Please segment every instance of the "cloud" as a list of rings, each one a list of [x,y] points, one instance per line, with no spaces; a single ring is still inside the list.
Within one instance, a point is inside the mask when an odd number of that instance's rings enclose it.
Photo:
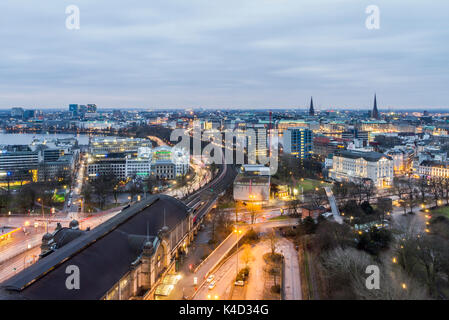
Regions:
[[[316,97],[318,107],[344,106],[358,108],[371,105],[373,91],[377,91],[384,104],[401,107],[428,106],[448,106],[449,54],[447,13],[449,6],[446,0],[397,2],[377,0],[381,15],[381,30],[365,29],[366,8],[372,1],[348,0],[194,0],[190,1],[174,0],[131,1],[103,0],[41,1],[37,7],[32,0],[2,0],[0,7],[0,39],[2,46],[0,53],[0,109],[21,105],[25,107],[65,107],[70,103],[96,103],[103,107],[178,107],[199,106],[222,107],[282,107],[306,105],[309,95]],[[65,7],[72,4],[78,5],[81,13],[81,29],[73,32],[65,28]]]

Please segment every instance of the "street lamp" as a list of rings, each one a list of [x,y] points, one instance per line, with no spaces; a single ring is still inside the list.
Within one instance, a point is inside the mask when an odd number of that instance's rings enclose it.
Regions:
[[[237,239],[237,250],[236,254],[237,258],[236,273],[236,277],[238,276],[239,268],[238,269],[239,260],[238,256],[239,252],[238,253],[239,249],[239,234],[243,233],[242,232],[242,230],[240,229],[235,228],[234,231],[235,235],[236,233]]]
[[[42,203],[41,204],[42,217],[44,220],[44,209],[43,198],[38,198],[37,201]]]

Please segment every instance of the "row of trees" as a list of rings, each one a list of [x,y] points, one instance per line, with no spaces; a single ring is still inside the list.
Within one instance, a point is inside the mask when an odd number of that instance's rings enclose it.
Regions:
[[[159,184],[155,177],[150,176],[148,179],[138,179],[136,176],[130,179],[126,186],[112,173],[100,175],[97,177],[84,184],[82,194],[85,204],[93,207],[97,205],[100,209],[104,209],[108,198],[112,196],[114,199],[115,204],[117,204],[119,194],[123,192],[127,192],[131,198],[130,201],[134,200],[137,195],[142,194],[152,194],[155,187]]]
[[[61,205],[61,203],[56,202],[53,197],[53,193],[55,189],[61,189],[65,185],[65,181],[61,180],[60,181],[51,180],[44,182],[34,182],[22,185],[17,191],[10,190],[6,190],[0,193],[0,213],[5,213],[9,212],[16,213],[20,213],[24,214],[35,210],[38,204],[43,200],[45,206],[50,207],[57,207]],[[37,200],[41,198],[41,201]]]
[[[357,182],[347,182],[335,183],[333,186],[333,192],[336,199],[340,206],[344,206],[346,202],[351,200],[355,200],[359,206],[365,201],[370,203],[375,194],[376,189],[371,180],[362,180]]]
[[[284,154],[279,157],[279,163],[277,173],[273,177],[274,180],[278,180],[282,182],[287,182],[291,181],[293,184],[297,184],[298,180],[302,178],[321,178],[322,167],[320,162],[313,159],[300,159],[297,157],[288,154]]]
[[[412,212],[414,207],[420,204],[425,203],[429,200],[434,202],[435,206],[439,206],[443,203],[442,200],[444,199],[446,203],[449,203],[449,178],[438,177],[428,178],[424,176],[417,179],[410,175],[403,177],[398,177],[394,179],[394,194],[398,196],[400,205],[404,209],[404,213]]]

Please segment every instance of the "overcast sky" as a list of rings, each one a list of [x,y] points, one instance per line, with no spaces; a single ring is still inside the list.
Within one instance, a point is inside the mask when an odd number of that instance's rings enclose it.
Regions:
[[[19,106],[28,108],[65,107],[70,103],[95,103],[100,107],[139,107],[143,108],[206,107],[241,108],[306,106],[313,94],[316,107],[322,109],[344,107],[357,109],[370,107],[376,91],[381,109],[407,107],[449,107],[449,0],[419,0],[190,0],[71,0],[0,0],[0,108]],[[80,8],[80,30],[67,30],[65,8],[72,3]],[[380,30],[368,30],[365,25],[367,5],[377,5],[380,10]]]

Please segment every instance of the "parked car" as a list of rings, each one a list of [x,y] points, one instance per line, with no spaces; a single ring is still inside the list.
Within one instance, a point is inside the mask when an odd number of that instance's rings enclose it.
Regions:
[[[239,280],[235,282],[235,286],[244,286],[244,281],[243,280]]]

